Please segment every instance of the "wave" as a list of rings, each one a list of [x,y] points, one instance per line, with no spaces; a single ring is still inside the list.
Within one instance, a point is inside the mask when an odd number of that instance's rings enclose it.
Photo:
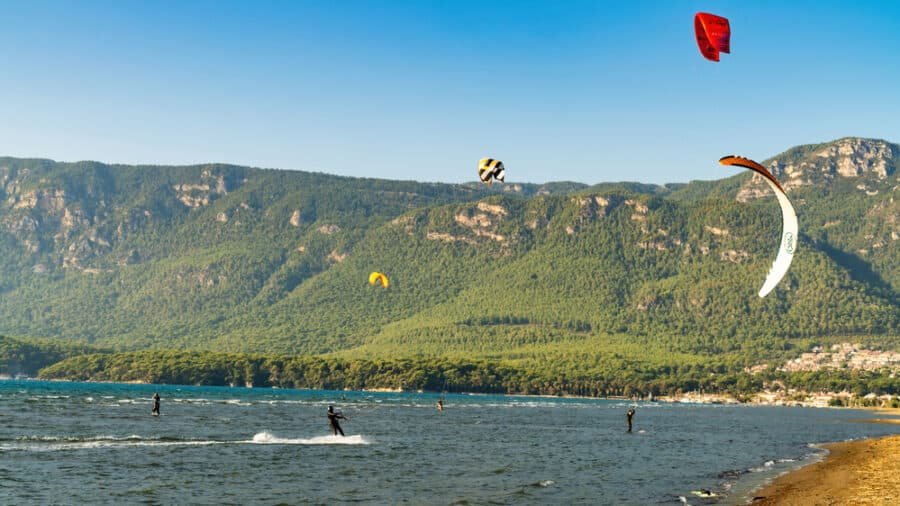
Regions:
[[[169,403],[198,405],[202,406],[216,404],[223,404],[243,406],[252,406],[255,402],[239,399],[217,399],[195,398],[176,398],[163,398],[163,403]],[[122,404],[143,404],[152,402],[151,397],[143,398],[121,398],[117,399],[112,396],[103,396],[103,399],[112,400],[117,403]],[[86,397],[90,402],[94,397]]]
[[[280,444],[311,445],[332,445],[336,444],[345,445],[367,445],[372,443],[361,435],[353,435],[344,437],[331,435],[308,438],[299,438],[295,439],[278,437],[268,432],[261,432],[254,435],[253,439],[245,442],[255,444]]]
[[[30,436],[22,437],[10,442],[0,443],[0,451],[34,451],[38,452],[47,451],[74,450],[105,448],[120,448],[146,446],[194,446],[220,444],[224,442],[205,440],[184,440],[176,438],[146,438],[136,435],[131,435],[126,437],[108,436],[81,437],[37,436]]]
[[[183,403],[204,405],[208,405],[214,402],[210,400],[205,398],[170,398],[168,399],[164,399],[170,402],[179,403]]]
[[[37,396],[30,396],[25,399],[25,402],[33,403],[36,402],[43,402],[55,400],[63,400],[71,398],[67,395],[41,395]],[[23,391],[19,393],[24,393]]]
[[[259,432],[250,440],[192,440],[168,437],[146,438],[138,435],[120,436],[109,436],[105,435],[80,437],[76,436],[25,436],[10,440],[0,440],[0,451],[22,451],[43,452],[73,450],[166,446],[202,446],[226,444],[270,444],[293,445],[369,445],[371,441],[360,435],[344,436],[324,436],[294,439],[277,437],[268,432]]]
[[[109,436],[105,435],[91,436],[22,436],[6,441],[27,442],[73,442],[96,441],[118,441],[141,440],[141,436],[135,434],[127,436]]]
[[[746,472],[755,473],[764,472],[773,469],[780,464],[792,464],[800,462],[804,465],[817,462],[823,459],[828,452],[824,450],[816,444],[808,444],[807,447],[814,451],[804,455],[799,458],[787,458],[771,459],[764,462],[762,466],[758,466],[747,469]]]

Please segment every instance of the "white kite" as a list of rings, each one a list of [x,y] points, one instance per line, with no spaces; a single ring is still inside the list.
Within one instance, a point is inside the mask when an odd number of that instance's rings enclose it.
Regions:
[[[775,193],[782,211],[783,223],[782,238],[778,254],[758,295],[762,298],[774,289],[787,272],[792,262],[798,239],[798,221],[795,211],[784,190],[776,178],[766,169],[755,161],[742,157],[731,155],[720,159],[720,163],[725,165],[742,167],[753,171],[763,176],[766,181]]]

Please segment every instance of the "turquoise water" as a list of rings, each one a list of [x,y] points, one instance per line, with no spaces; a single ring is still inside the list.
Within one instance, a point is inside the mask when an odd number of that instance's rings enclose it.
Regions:
[[[680,495],[693,505],[716,501],[692,496],[690,492],[704,487],[722,495],[718,502],[743,503],[748,490],[765,479],[808,460],[818,452],[809,444],[897,433],[899,426],[847,422],[870,415],[855,410],[637,403],[633,434],[625,434],[625,412],[632,403],[604,400],[491,396],[447,395],[445,412],[435,411],[435,394],[347,392],[21,381],[0,381],[0,502],[8,504],[99,503],[291,504],[340,502],[438,504],[681,504]],[[343,424],[347,437],[332,437],[324,414],[330,402],[352,419]],[[152,392],[162,395],[161,417],[150,417]]]

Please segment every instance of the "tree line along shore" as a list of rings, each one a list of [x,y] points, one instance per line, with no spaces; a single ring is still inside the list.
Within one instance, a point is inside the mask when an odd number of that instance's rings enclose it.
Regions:
[[[597,367],[563,370],[550,364],[520,363],[472,359],[428,358],[378,359],[307,356],[288,357],[189,351],[167,351],[148,350],[134,352],[78,354],[37,369],[19,368],[42,379],[226,386],[298,388],[342,390],[391,390],[599,397],[618,397],[700,402],[748,402],[768,404],[815,405],[900,406],[900,378],[874,371],[825,370],[802,372],[768,370],[760,372],[730,371],[719,363],[656,369],[621,363],[600,371]],[[807,392],[840,392],[835,394],[811,394]]]

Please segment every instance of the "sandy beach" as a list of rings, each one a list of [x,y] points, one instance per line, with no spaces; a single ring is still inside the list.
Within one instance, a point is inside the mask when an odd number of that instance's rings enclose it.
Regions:
[[[900,434],[882,438],[823,445],[831,453],[822,461],[805,467],[784,476],[754,494],[753,505],[900,505]]]

